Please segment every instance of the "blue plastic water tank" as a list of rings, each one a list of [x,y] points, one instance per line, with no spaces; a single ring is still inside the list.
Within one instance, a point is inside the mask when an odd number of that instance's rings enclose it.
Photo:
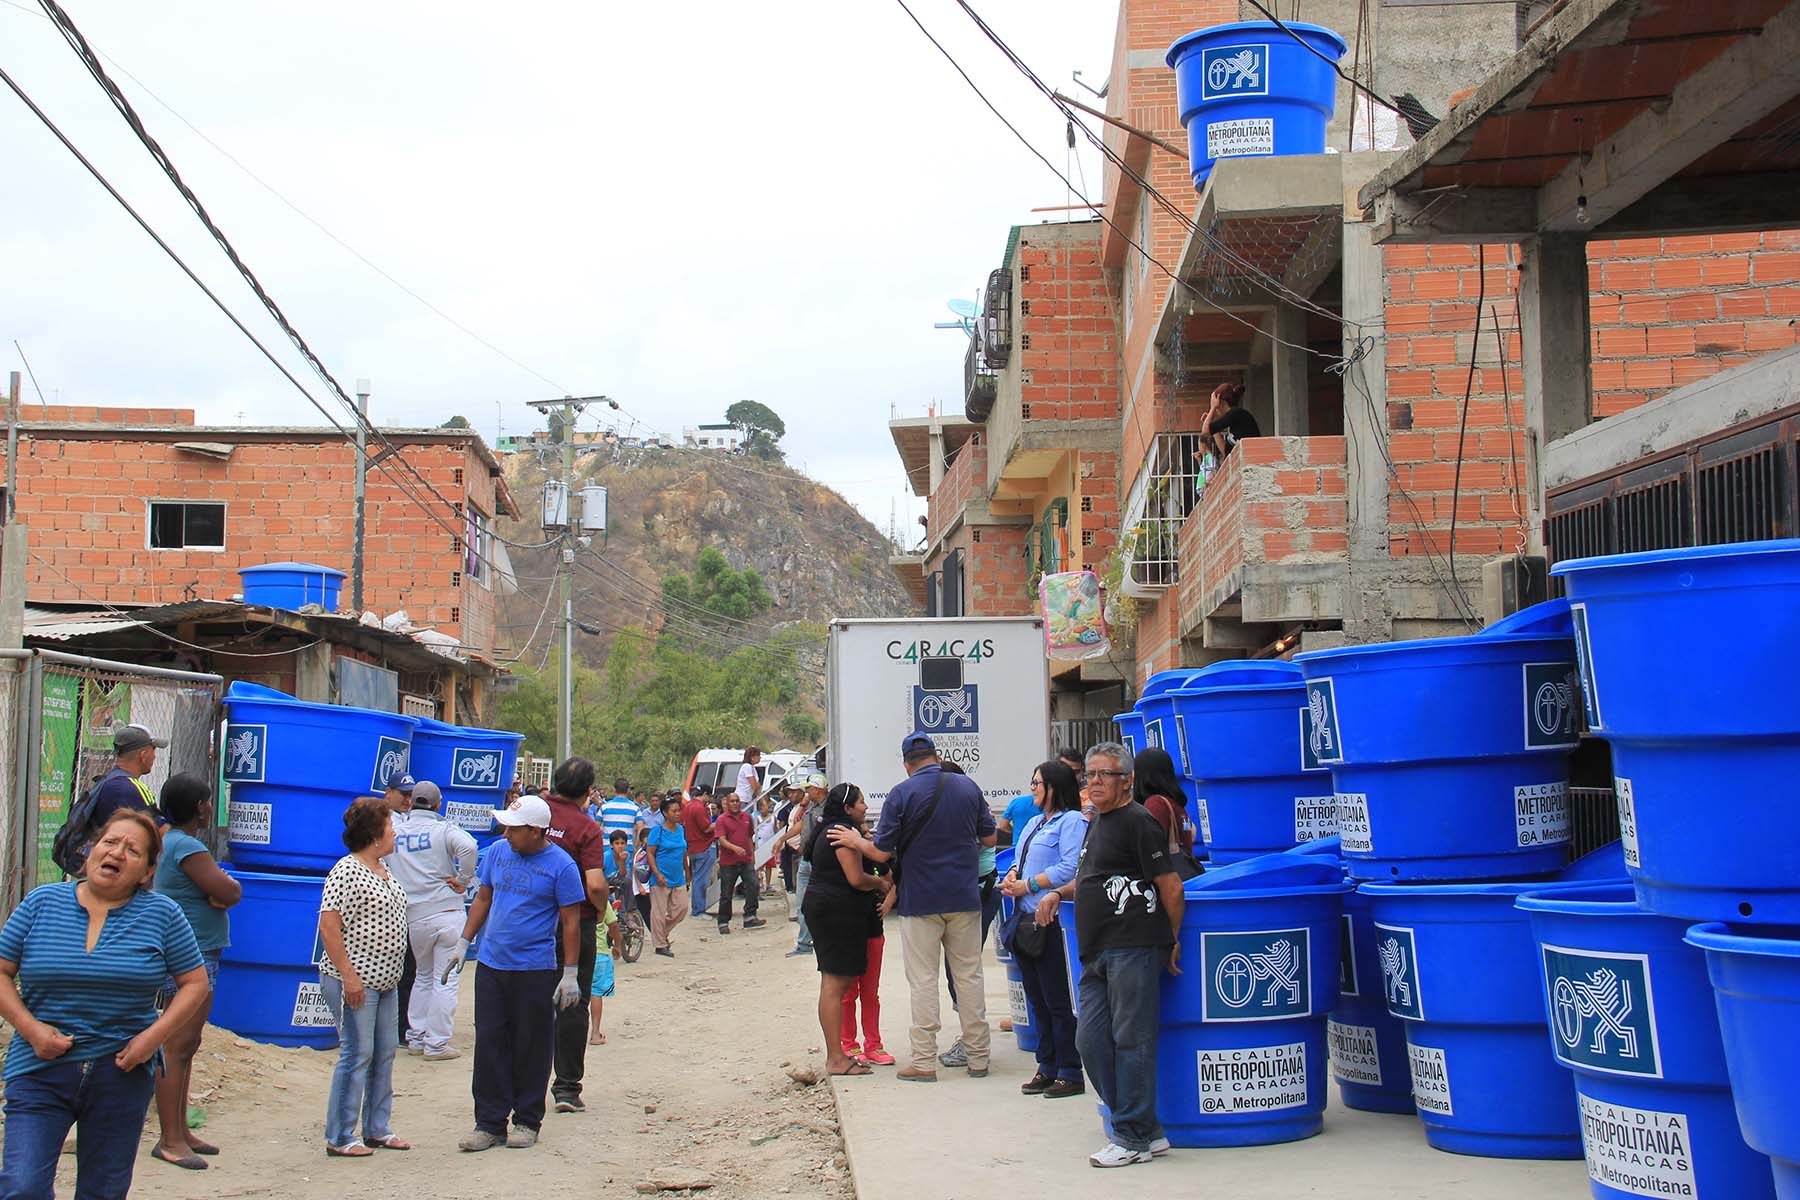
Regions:
[[[1371,908],[1381,991],[1390,1014],[1405,1022],[1414,1101],[1432,1147],[1451,1152],[1494,1157],[1570,1159],[1582,1157],[1579,1117],[1572,1080],[1551,1055],[1534,944],[1528,917],[1514,904],[1521,893],[1550,887],[1543,882],[1496,882],[1469,884],[1363,884],[1359,889]]]
[[[1589,728],[1611,744],[1625,851],[1644,907],[1668,915],[1700,920],[1800,925],[1800,846],[1785,798],[1800,775],[1800,692],[1791,686],[1785,666],[1800,644],[1800,539],[1580,559],[1556,564],[1571,600]],[[1701,630],[1715,638],[1706,653],[1673,658],[1665,650],[1674,635]]]
[[[1337,833],[1336,803],[1329,772],[1310,751],[1305,681],[1299,667],[1283,661],[1224,661],[1203,669],[1170,694],[1178,723],[1197,738],[1191,758],[1197,793],[1196,821],[1214,864],[1226,864],[1282,850]]]
[[[1147,681],[1135,707],[1142,717],[1144,730],[1144,742],[1137,749],[1137,753],[1147,747],[1161,747],[1170,754],[1178,775],[1191,779],[1190,758],[1190,744],[1184,720],[1174,706],[1174,693],[1200,674],[1200,669],[1179,669],[1156,673]]]
[[[1686,923],[1640,910],[1630,882],[1616,882],[1521,896],[1516,905],[1528,914],[1538,949],[1552,1054],[1574,1073],[1592,1194],[1601,1200],[1620,1200],[1643,1195],[1723,1196],[1739,1200],[1773,1200],[1775,1193],[1768,1158],[1746,1146],[1735,1112],[1704,953],[1684,940]]]
[[[1794,1035],[1800,1028],[1800,941],[1790,936],[1769,936],[1748,932],[1737,933],[1719,922],[1691,927],[1686,940],[1705,950],[1739,1125],[1747,1143],[1770,1158],[1777,1196],[1782,1200],[1800,1200],[1800,1039]]]
[[[1518,877],[1557,870],[1565,863],[1570,832],[1566,766],[1577,741],[1576,715],[1580,701],[1572,639],[1525,634],[1500,634],[1389,643],[1310,652],[1296,657],[1306,676],[1313,737],[1333,775],[1344,856],[1353,875],[1366,879],[1435,880]]]
[[[232,684],[223,699],[227,720],[222,778],[230,785],[227,834],[232,861],[257,871],[325,873],[344,854],[342,814],[358,796],[382,794],[390,774],[407,770],[415,718],[354,707],[301,702],[280,691],[239,681]]]
[[[318,912],[323,886],[323,876],[261,873],[227,865],[226,870],[242,884],[243,898],[232,910],[234,940],[223,952],[209,1021],[248,1039],[286,1046],[335,1047],[338,1041],[336,1021],[321,995],[318,964],[325,956],[318,932]]]
[[[1022,973],[1015,958],[1005,944],[1001,932],[1013,911],[1017,901],[1002,895],[999,919],[993,923],[992,934],[996,959],[1005,969],[1008,988],[1009,1012],[1012,1020],[1015,1039],[1020,1051],[1034,1053],[1038,1045],[1038,1030],[1032,1020],[1024,989]],[[1017,846],[1002,848],[995,854],[996,874],[1003,879],[1016,863]]]
[[[513,782],[517,756],[524,735],[510,732],[456,726],[428,718],[419,719],[412,740],[411,772],[416,779],[433,781],[442,789],[445,817],[477,837],[482,845],[499,836],[491,812],[504,806],[505,794]]]
[[[1134,709],[1113,716],[1114,723],[1118,726],[1123,742],[1134,756],[1147,745],[1143,714]]]
[[[324,565],[298,562],[279,562],[239,569],[244,603],[294,611],[308,604],[317,604],[327,612],[336,612],[344,572]]]
[[[1272,22],[1256,21],[1220,25],[1191,33],[1170,46],[1165,62],[1176,71],[1177,108],[1188,132],[1190,163],[1196,190],[1203,188],[1216,160],[1223,157],[1322,154],[1326,147],[1326,130],[1335,109],[1337,78],[1334,66],[1347,50],[1344,38],[1328,28],[1296,22],[1286,23],[1293,36]]]

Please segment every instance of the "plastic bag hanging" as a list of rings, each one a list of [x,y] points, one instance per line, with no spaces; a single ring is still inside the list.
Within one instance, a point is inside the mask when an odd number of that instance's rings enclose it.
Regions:
[[[1044,574],[1040,583],[1040,600],[1045,626],[1047,656],[1053,660],[1085,660],[1102,656],[1110,650],[1110,636],[1104,613],[1102,593],[1098,577],[1093,571],[1085,571]]]

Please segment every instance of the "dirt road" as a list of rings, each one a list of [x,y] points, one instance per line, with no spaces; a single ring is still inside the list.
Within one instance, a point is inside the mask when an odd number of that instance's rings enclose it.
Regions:
[[[323,1152],[322,1113],[335,1053],[274,1049],[211,1030],[194,1090],[209,1112],[204,1133],[226,1150],[205,1174],[184,1172],[150,1158],[156,1118],[149,1119],[132,1194],[150,1200],[276,1196],[304,1200],[516,1195],[542,1199],[629,1195],[662,1184],[712,1181],[708,1195],[758,1200],[787,1195],[845,1199],[851,1195],[830,1087],[796,1084],[785,1068],[823,1068],[823,1053],[815,1012],[817,979],[811,959],[784,959],[793,930],[776,903],[768,928],[719,937],[711,919],[677,928],[674,960],[651,956],[619,967],[618,993],[606,1006],[607,1045],[589,1048],[585,1114],[547,1116],[538,1148],[460,1154],[454,1144],[471,1126],[472,971],[465,979],[455,1044],[466,1057],[438,1064],[402,1055],[396,1063],[394,1128],[417,1149],[359,1160],[328,1159]],[[73,1194],[73,1158],[67,1158],[58,1194]]]

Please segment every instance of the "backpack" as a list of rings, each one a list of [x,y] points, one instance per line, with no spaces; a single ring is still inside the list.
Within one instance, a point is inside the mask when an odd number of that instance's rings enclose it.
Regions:
[[[71,878],[79,876],[85,868],[97,800],[98,782],[83,792],[72,808],[67,819],[54,836],[51,851],[52,860],[63,873]]]

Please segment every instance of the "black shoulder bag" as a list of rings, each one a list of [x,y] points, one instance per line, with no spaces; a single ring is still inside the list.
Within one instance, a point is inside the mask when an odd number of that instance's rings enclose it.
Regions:
[[[897,839],[890,863],[889,873],[896,889],[900,883],[903,856],[925,824],[934,813],[942,794],[946,775],[940,770],[937,785],[930,800],[917,815],[909,814]]]
[[[1001,932],[1001,940],[1016,956],[1033,959],[1041,958],[1047,949],[1052,932],[1048,927],[1038,925],[1034,915],[1028,915],[1022,903],[1015,899],[1011,919]],[[1047,818],[1035,827],[1020,848],[1015,860],[1020,878],[1025,879],[1025,862],[1030,846],[1037,836],[1056,821]],[[1059,814],[1056,820],[1062,820],[1064,814]]]

